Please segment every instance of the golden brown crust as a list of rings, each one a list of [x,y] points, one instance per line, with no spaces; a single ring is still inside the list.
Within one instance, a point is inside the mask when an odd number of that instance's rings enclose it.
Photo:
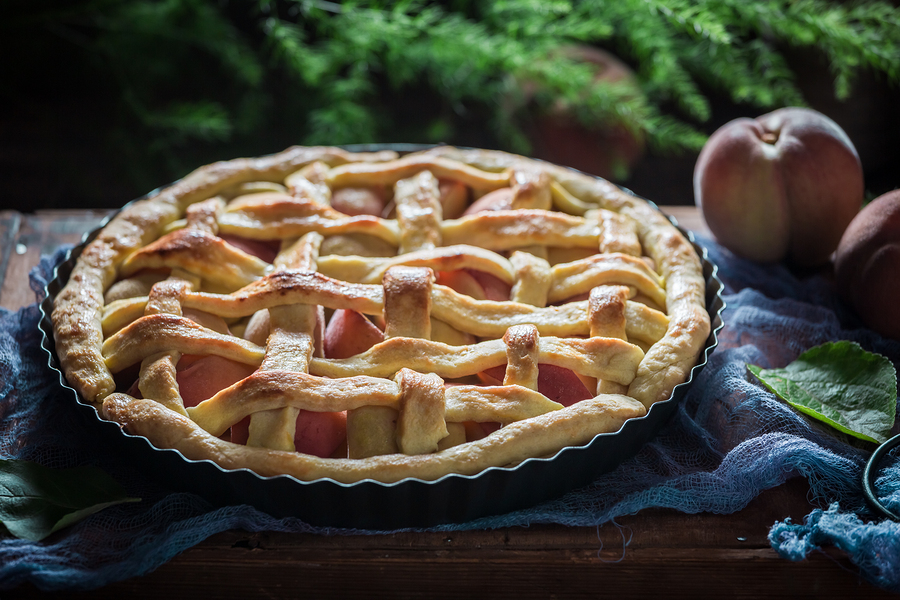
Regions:
[[[617,431],[625,420],[641,416],[687,378],[709,333],[703,274],[695,250],[658,210],[606,182],[565,168],[499,152],[440,148],[398,159],[391,153],[353,154],[339,149],[295,147],[276,155],[211,164],[122,211],[81,254],[66,287],[57,295],[52,316],[58,354],[68,381],[87,401],[102,404],[102,415],[161,447],[176,448],[190,459],[211,459],[225,468],[249,468],[265,476],[285,473],[304,480],[328,477],[346,483],[368,478],[389,482],[411,477],[431,480],[449,473],[471,474],[590,441],[597,433]],[[315,349],[322,308],[352,310],[386,320],[385,341],[347,359],[325,358]],[[181,354],[214,354],[259,370],[185,412],[173,374]],[[292,451],[293,421],[299,410],[348,411],[349,458],[320,458]],[[394,185],[397,219],[345,215],[327,205],[332,188]],[[483,193],[508,187],[511,208],[443,220],[439,178]],[[598,396],[564,408],[538,392],[537,364],[555,365],[597,384]],[[512,287],[511,301],[479,300],[434,282],[434,273],[473,269]],[[253,314],[269,315],[267,347],[200,325],[181,315],[181,307],[243,324]],[[282,251],[271,265],[219,239],[218,233],[282,242]],[[140,400],[117,392],[113,373],[140,362],[142,391],[154,399]],[[507,369],[501,386],[444,385],[504,365]],[[374,259],[336,255],[333,250],[349,243],[360,248],[400,249],[400,255]],[[504,426],[482,439],[465,441],[463,421],[498,422]],[[249,414],[251,418],[249,446],[216,438]],[[157,282],[145,269],[167,269],[174,280]],[[565,255],[572,259],[556,265],[551,257]],[[461,345],[434,342],[434,335]]]
[[[397,157],[394,152],[350,153],[338,148],[316,147],[294,147],[269,157],[220,162],[201,167],[173,185],[134,203],[118,214],[82,252],[70,276],[68,285],[55,297],[52,317],[57,352],[68,381],[87,401],[98,402],[116,388],[111,374],[102,365],[101,345],[103,341],[100,323],[103,305],[103,293],[114,282],[117,268],[127,256],[158,237],[164,227],[179,218],[190,204],[214,196],[223,190],[241,183],[257,180],[277,180],[306,165],[318,161],[335,166],[357,161],[386,161]]]
[[[190,460],[211,460],[226,469],[249,468],[264,477],[285,474],[303,480],[329,478],[344,484],[369,479],[390,483],[409,478],[435,480],[449,473],[476,474],[489,467],[512,466],[530,457],[551,455],[565,447],[588,443],[599,432],[616,432],[629,419],[642,416],[645,412],[641,404],[626,396],[604,395],[580,402],[568,410],[554,411],[508,425],[494,434],[480,440],[431,454],[390,454],[364,459],[325,459],[294,452],[271,451],[226,442],[209,434],[191,420],[167,410],[154,401],[135,399],[117,392],[105,399],[101,411],[104,418],[120,423],[129,433],[146,437],[157,447],[176,449]]]
[[[637,235],[648,256],[654,260],[662,277],[667,282],[665,307],[670,317],[668,332],[663,341],[651,348],[643,360],[634,381],[629,385],[628,393],[649,407],[656,402],[668,398],[674,386],[686,380],[710,332],[710,321],[705,309],[705,281],[698,257],[688,242],[668,221],[665,217],[646,202],[622,191],[608,182],[556,165],[544,164],[547,169],[577,209],[578,204],[611,210],[629,218],[637,227]],[[461,161],[474,166],[497,171],[514,167],[530,160],[505,153],[480,150],[462,150],[446,147],[430,150],[432,154]]]

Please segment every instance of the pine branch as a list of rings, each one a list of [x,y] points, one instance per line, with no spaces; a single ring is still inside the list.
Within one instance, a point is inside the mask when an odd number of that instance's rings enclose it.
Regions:
[[[739,0],[726,0],[726,4],[748,31],[763,36],[768,33],[795,46],[815,46],[824,52],[829,60],[835,77],[835,93],[838,98],[845,98],[849,95],[855,72],[865,67],[882,72],[892,81],[896,82],[900,73],[900,10],[880,2],[861,2],[849,7],[820,0],[811,0],[768,2],[743,2]],[[716,0],[707,0],[711,4],[717,4]]]

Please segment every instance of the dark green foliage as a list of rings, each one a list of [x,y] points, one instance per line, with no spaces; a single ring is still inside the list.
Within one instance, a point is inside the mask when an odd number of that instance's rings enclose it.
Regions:
[[[292,143],[437,142],[494,146],[522,152],[530,151],[522,122],[536,111],[563,104],[585,125],[621,124],[641,135],[661,150],[698,149],[706,139],[700,128],[712,116],[708,93],[718,93],[759,109],[805,104],[783,53],[789,47],[813,47],[829,62],[837,97],[848,96],[857,73],[868,69],[895,83],[900,77],[900,10],[882,2],[832,2],[824,0],[623,0],[589,1],[542,0],[347,2],[305,0],[77,0],[73,2],[13,2],[0,12],[0,28],[8,32],[31,28],[69,43],[116,100],[111,142],[131,166],[162,161],[178,176],[196,159],[185,148],[204,144],[247,152],[270,152]],[[560,50],[573,44],[589,44],[609,50],[633,67],[636,79],[611,83],[595,80],[595,70]]]

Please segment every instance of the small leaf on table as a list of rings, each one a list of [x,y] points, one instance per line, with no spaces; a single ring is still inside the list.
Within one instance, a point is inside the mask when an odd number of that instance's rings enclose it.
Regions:
[[[828,342],[805,352],[792,363],[783,369],[763,369],[754,365],[748,365],[749,370],[770,390],[796,409],[828,424],[841,431],[864,440],[881,443],[887,440],[894,422],[897,405],[897,375],[892,363],[883,356],[868,352],[853,341]]]
[[[109,506],[125,502],[137,502],[141,499],[128,497],[118,482],[96,467],[86,466],[67,469],[51,469],[29,461],[0,459],[0,521],[13,536],[33,541],[38,541],[55,532]]]

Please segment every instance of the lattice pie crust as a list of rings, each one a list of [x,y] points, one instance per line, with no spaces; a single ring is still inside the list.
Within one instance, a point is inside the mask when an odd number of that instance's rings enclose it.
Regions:
[[[505,153],[442,147],[401,157],[392,152],[354,153],[328,147],[295,147],[276,155],[211,164],[120,212],[82,252],[65,288],[57,295],[52,316],[59,360],[70,384],[106,418],[162,448],[174,448],[190,459],[210,459],[226,469],[248,468],[264,476],[288,474],[302,480],[330,478],[343,483],[371,479],[392,483],[408,477],[432,480],[450,473],[472,474],[586,443],[600,432],[616,432],[626,420],[641,416],[688,377],[709,334],[702,269],[694,249],[657,209],[604,181],[564,168]],[[213,354],[251,373],[194,406],[185,406],[179,386],[179,359]],[[323,355],[322,328],[339,310],[383,326],[383,341],[360,353],[338,359]],[[325,458],[296,450],[298,417],[308,411],[346,416],[346,442]],[[384,191],[390,202],[382,217],[344,214],[329,205],[334,192],[360,189]],[[593,396],[565,406],[539,392],[539,364],[576,377]],[[440,275],[464,272],[487,275],[509,286],[509,300],[485,300],[441,284]],[[234,239],[279,243],[272,264],[241,249]],[[458,198],[473,200],[493,191],[491,209],[462,217]],[[250,416],[246,443],[233,443],[230,438]]]

